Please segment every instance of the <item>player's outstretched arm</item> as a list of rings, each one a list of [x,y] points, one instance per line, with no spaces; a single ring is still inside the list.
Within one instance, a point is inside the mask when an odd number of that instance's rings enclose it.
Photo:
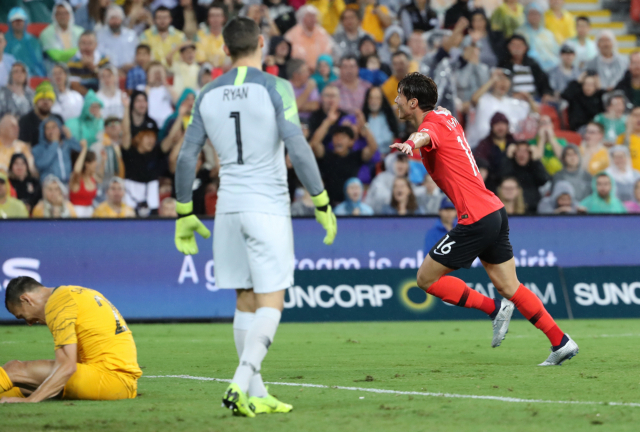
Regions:
[[[177,250],[186,255],[198,254],[198,248],[194,232],[196,232],[206,239],[210,237],[211,233],[193,213],[192,186],[195,179],[197,159],[206,141],[206,132],[202,118],[199,111],[199,103],[203,94],[202,93],[194,105],[193,113],[186,131],[184,141],[178,157],[175,176],[176,192],[177,201],[176,208],[178,215],[175,232],[175,243]]]
[[[431,143],[431,139],[429,134],[422,132],[416,132],[411,134],[408,140],[403,143],[392,144],[390,148],[394,149],[394,148],[410,156],[413,155],[413,150],[416,149],[427,146]]]
[[[77,364],[77,344],[65,345],[55,351],[55,360],[51,374],[45,380],[28,398],[21,400],[25,402],[35,403],[55,397],[60,393],[71,377],[76,372]]]

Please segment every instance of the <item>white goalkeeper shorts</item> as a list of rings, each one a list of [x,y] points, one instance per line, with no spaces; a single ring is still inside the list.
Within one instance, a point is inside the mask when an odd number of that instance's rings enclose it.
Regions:
[[[213,245],[214,265],[214,273],[217,287],[221,289],[244,289],[253,288],[255,293],[264,294],[286,289],[293,285],[294,263],[294,249],[292,223],[289,216],[252,212],[217,214],[214,221]]]

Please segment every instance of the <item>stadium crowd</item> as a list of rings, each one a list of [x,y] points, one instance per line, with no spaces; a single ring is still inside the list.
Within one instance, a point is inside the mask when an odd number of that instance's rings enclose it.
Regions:
[[[394,106],[398,80],[414,70],[431,76],[439,86],[439,105],[451,111],[463,124],[485,185],[499,196],[510,214],[640,213],[640,50],[628,56],[618,54],[616,35],[605,30],[591,40],[589,18],[568,13],[562,0],[145,0],[9,0],[0,5],[0,22],[6,23],[0,34],[0,217],[176,217],[173,175],[192,106],[201,88],[231,67],[223,49],[222,28],[231,17],[246,16],[258,22],[265,40],[263,70],[290,81],[295,93],[302,128],[316,157],[336,215],[408,215],[439,214],[444,197],[421,164],[420,157],[388,152],[390,144],[407,139],[414,126],[398,121]],[[194,186],[194,213],[212,216],[216,207],[219,168],[214,148],[209,144],[202,150]],[[288,178],[294,216],[314,215],[314,206],[289,165]]]

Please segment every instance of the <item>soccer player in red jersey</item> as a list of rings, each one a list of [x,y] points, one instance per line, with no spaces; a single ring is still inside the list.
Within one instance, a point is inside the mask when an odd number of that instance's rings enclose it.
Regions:
[[[390,146],[411,156],[415,148],[419,150],[425,167],[437,185],[453,202],[458,214],[458,224],[433,247],[420,267],[417,277],[418,287],[452,305],[478,309],[489,315],[493,322],[493,347],[499,346],[506,335],[514,306],[535,326],[546,334],[552,344],[552,353],[540,366],[558,365],[578,354],[578,345],[559,328],[538,297],[518,281],[509,234],[508,218],[502,202],[490,191],[486,189],[461,125],[448,111],[434,110],[438,99],[437,87],[432,79],[419,73],[411,73],[399,82],[396,100],[400,119],[413,122],[418,128],[406,142]],[[470,268],[475,257],[479,257],[491,280],[502,297],[503,301],[493,300],[468,287],[462,280],[446,274],[463,267]]]

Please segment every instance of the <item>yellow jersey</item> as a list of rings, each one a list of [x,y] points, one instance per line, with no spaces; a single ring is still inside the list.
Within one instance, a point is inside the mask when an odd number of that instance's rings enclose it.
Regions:
[[[632,168],[640,171],[640,134],[631,134],[628,143],[626,141],[626,134],[619,135],[616,143],[619,145],[627,145],[630,153]]]
[[[45,306],[45,315],[46,323],[53,336],[56,350],[66,345],[77,344],[78,363],[100,367],[112,372],[121,373],[128,375],[135,380],[143,374],[137,363],[137,351],[132,334],[123,318],[115,307],[100,293],[94,290],[77,286],[60,286],[53,291]]]

